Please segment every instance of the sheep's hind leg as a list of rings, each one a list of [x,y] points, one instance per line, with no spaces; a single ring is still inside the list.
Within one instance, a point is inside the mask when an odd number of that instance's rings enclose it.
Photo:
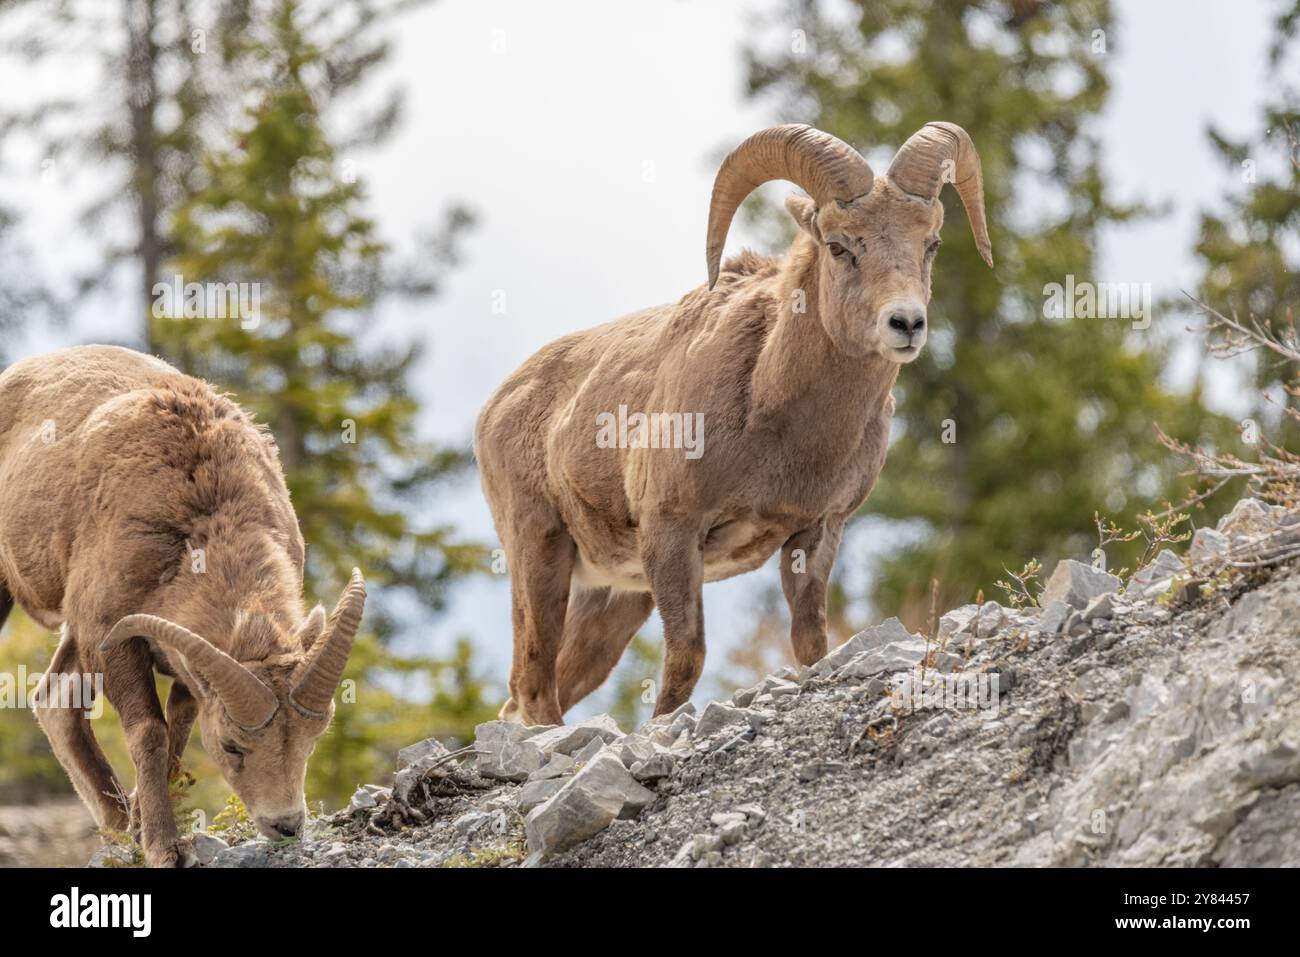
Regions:
[[[566,711],[602,684],[613,669],[630,641],[654,608],[653,598],[649,592],[618,591],[605,588],[578,590],[571,594],[557,668],[560,709]]]
[[[34,713],[38,723],[49,739],[52,751],[68,775],[75,789],[102,830],[119,832],[126,831],[129,823],[128,799],[112,768],[94,736],[87,712],[92,702],[81,700],[79,708],[61,706],[67,703],[55,683],[65,676],[81,679],[73,670],[79,666],[75,639],[66,625],[61,641],[38,687]]]
[[[705,653],[702,598],[704,533],[692,524],[661,516],[644,522],[640,530],[642,563],[663,622],[665,653],[662,685],[655,706],[654,715],[671,712],[688,700],[702,671]]]
[[[502,718],[522,720],[526,724],[560,724],[562,719],[556,680],[556,667],[563,634],[576,546],[556,513],[536,514],[537,502],[532,502],[533,513],[514,520],[506,547],[512,587],[512,610],[514,645],[509,687],[511,698],[502,709]]]

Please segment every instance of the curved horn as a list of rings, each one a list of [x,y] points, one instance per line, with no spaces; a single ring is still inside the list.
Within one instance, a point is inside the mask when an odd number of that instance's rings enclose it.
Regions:
[[[174,649],[182,655],[187,666],[199,676],[218,696],[232,721],[245,730],[256,731],[270,722],[280,707],[275,693],[239,662],[200,636],[178,624],[153,615],[136,614],[124,617],[115,625],[100,646],[102,652],[134,637],[151,638]]]
[[[981,165],[978,153],[970,137],[963,128],[952,123],[935,121],[928,123],[910,137],[900,149],[891,164],[887,176],[904,192],[931,200],[936,199],[944,182],[953,183],[965,208],[978,251],[988,267],[994,266],[985,213]]]
[[[793,124],[770,128],[751,135],[726,157],[717,173],[711,199],[706,248],[710,290],[716,284],[721,256],[730,224],[737,208],[754,189],[768,181],[786,179],[804,189],[819,206],[833,200],[847,203],[871,191],[874,176],[869,164],[856,150],[836,137],[805,125]]]
[[[321,718],[326,717],[336,688],[343,675],[362,616],[366,595],[365,583],[360,570],[354,568],[350,580],[326,625],[325,634],[317,642],[310,655],[295,673],[289,698],[296,708],[310,717]]]

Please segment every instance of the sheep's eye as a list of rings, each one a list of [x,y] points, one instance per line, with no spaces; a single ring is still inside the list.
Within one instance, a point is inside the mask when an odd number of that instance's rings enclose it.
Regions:
[[[244,757],[245,752],[235,744],[228,742],[222,742],[222,749],[228,754],[238,757]]]
[[[941,244],[941,240],[936,239],[927,246],[926,253],[929,257],[935,255]]]
[[[845,247],[836,242],[830,242],[827,247],[832,255],[835,257],[839,257],[845,253],[846,251]]]

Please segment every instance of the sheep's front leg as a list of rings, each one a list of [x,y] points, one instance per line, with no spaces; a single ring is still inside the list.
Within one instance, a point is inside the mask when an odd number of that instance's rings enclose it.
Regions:
[[[197,862],[192,846],[180,837],[170,799],[168,783],[170,748],[168,729],[153,683],[152,663],[143,640],[122,642],[106,654],[105,673],[105,693],[120,715],[130,755],[136,770],[136,785],[133,810],[139,815],[140,837],[147,864],[152,867],[189,867]]]
[[[663,623],[665,650],[662,684],[654,709],[655,716],[670,712],[688,700],[702,672],[705,654],[702,598],[704,533],[694,522],[678,521],[666,515],[642,522],[640,547],[642,563]]]
[[[179,779],[182,769],[182,760],[197,714],[197,701],[186,686],[176,679],[171,686],[166,705],[166,721],[168,732],[168,782]],[[130,833],[133,840],[140,842],[142,838],[142,826],[139,802],[134,791],[130,797]]]
[[[197,701],[188,688],[180,680],[174,680],[169,693],[166,705],[166,721],[169,737],[169,780],[174,780],[180,776],[182,759],[197,715],[198,706]]]
[[[826,518],[814,526],[796,533],[782,546],[781,573],[782,588],[791,612],[791,640],[796,659],[803,665],[811,665],[827,654],[827,587],[844,526],[844,518]]]

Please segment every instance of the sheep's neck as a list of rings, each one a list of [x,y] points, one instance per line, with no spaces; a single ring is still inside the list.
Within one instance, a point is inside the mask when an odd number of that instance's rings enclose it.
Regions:
[[[175,620],[207,639],[239,661],[249,661],[295,650],[281,644],[301,617],[302,598],[297,573],[284,549],[264,534],[254,533],[232,537],[205,549],[202,571],[186,566],[169,585],[167,605],[174,609]],[[240,626],[251,616],[261,616],[279,627],[249,630]]]
[[[826,332],[817,311],[815,259],[805,261],[793,254],[782,278],[782,295],[772,306],[779,314],[762,348],[751,379],[751,423],[781,428],[814,455],[821,449],[854,449],[866,423],[879,415],[898,376],[899,365],[881,356],[853,357],[837,349]],[[802,289],[807,311],[795,313],[793,290]]]

